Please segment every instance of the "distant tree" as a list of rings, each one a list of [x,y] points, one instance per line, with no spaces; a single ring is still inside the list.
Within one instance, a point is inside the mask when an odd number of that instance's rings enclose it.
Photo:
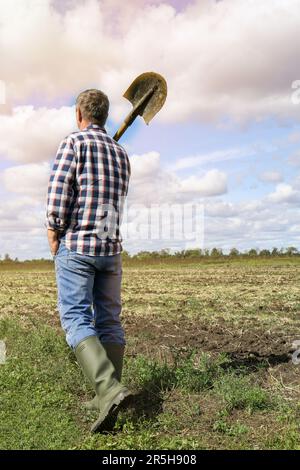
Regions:
[[[249,250],[247,254],[252,257],[258,256],[258,253],[256,249],[253,248]]]
[[[297,248],[292,246],[291,246],[287,248],[286,251],[286,255],[291,256],[299,254],[299,252]]]
[[[163,249],[159,251],[159,256],[162,257],[166,257],[171,256],[171,254],[170,249]]]
[[[200,257],[202,254],[202,250],[200,249],[187,249],[189,250],[185,250],[185,257],[193,258],[196,257]]]
[[[18,258],[16,257],[15,256],[14,262],[19,262]]]
[[[239,250],[235,248],[232,248],[229,253],[229,256],[236,257],[234,256],[239,256],[240,254]]]
[[[151,257],[151,252],[147,251],[140,251],[142,252],[138,252],[135,256],[134,254],[134,258],[139,259],[146,259]]]
[[[155,251],[151,252],[151,258],[153,258],[158,259],[160,256],[160,252],[158,251]]]
[[[130,257],[129,253],[125,250],[123,250],[122,253],[122,258],[125,259],[131,258]]]
[[[223,256],[223,254],[222,250],[217,248],[213,248],[210,253],[210,256],[213,257],[218,257]]]
[[[175,257],[178,258],[183,258],[184,256],[184,252],[185,254],[184,250],[180,250],[182,251],[176,251],[174,254]]]
[[[271,254],[270,250],[266,249],[264,249],[260,251],[259,256],[271,256]]]
[[[6,253],[4,256],[4,261],[12,261],[12,259],[11,259],[9,254]]]
[[[274,256],[279,256],[280,253],[279,252],[278,248],[274,247],[272,250],[271,255]]]

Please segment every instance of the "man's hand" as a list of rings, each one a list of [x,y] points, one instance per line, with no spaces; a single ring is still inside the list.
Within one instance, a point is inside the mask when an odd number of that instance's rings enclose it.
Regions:
[[[56,255],[57,252],[59,247],[60,242],[59,241],[59,232],[51,229],[48,229],[48,240],[50,248],[51,253],[53,256]]]

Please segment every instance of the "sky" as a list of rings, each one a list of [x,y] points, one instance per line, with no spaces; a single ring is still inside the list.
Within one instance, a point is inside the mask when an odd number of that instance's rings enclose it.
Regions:
[[[122,95],[136,76],[147,71],[154,71],[164,76],[168,84],[168,96],[164,107],[147,127],[140,117],[121,140],[131,159],[132,175],[122,230],[125,249],[133,253],[143,250],[201,248],[222,248],[226,253],[232,246],[242,250],[294,246],[300,249],[300,73],[298,62],[299,53],[297,39],[300,26],[299,0],[126,0],[1,0],[0,35],[0,253],[21,259],[51,258],[45,226],[47,183],[58,146],[62,139],[76,128],[74,104],[77,95],[86,88],[98,88],[106,92],[111,102],[107,130],[112,136],[132,106]],[[160,221],[157,227],[148,227],[156,221]]]

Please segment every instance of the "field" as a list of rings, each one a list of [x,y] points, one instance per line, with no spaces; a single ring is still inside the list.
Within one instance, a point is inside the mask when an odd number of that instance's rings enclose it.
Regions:
[[[7,349],[7,362],[0,366],[0,449],[300,449],[300,367],[292,363],[292,343],[300,337],[300,261],[298,257],[280,259],[228,260],[213,261],[140,262],[124,264],[123,296],[123,323],[128,337],[123,379],[136,393],[132,406],[119,414],[116,430],[112,434],[90,435],[89,428],[95,416],[84,411],[81,403],[93,395],[65,341],[58,320],[55,274],[51,263],[32,263],[25,268],[3,263],[0,269],[0,339],[5,341]]]

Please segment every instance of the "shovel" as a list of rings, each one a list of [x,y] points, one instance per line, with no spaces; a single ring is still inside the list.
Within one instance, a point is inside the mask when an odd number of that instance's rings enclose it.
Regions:
[[[165,102],[167,94],[167,84],[164,78],[159,74],[152,72],[147,72],[138,76],[133,82],[124,94],[123,96],[131,102],[133,106],[133,108],[127,116],[121,126],[113,137],[115,141],[118,141],[127,129],[134,121],[138,115],[142,116],[147,125],[160,110]]]

